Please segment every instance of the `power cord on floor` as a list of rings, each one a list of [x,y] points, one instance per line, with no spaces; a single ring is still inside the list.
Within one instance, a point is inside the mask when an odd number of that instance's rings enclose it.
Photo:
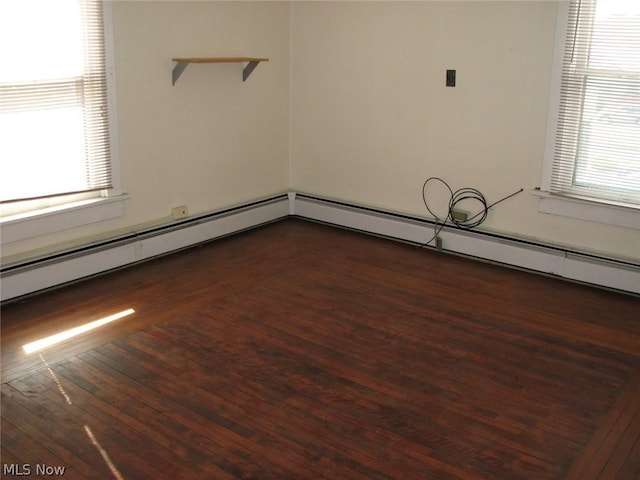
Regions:
[[[422,248],[436,239],[436,245],[441,249],[441,244],[439,235],[445,225],[449,222],[456,227],[467,230],[477,227],[485,221],[488,215],[488,210],[494,206],[524,191],[523,188],[489,205],[483,195],[478,189],[467,187],[453,191],[449,184],[439,177],[430,177],[424,183],[422,187],[422,195],[424,204],[428,212],[435,218],[434,231],[433,237],[421,245]],[[439,182],[448,189],[450,196],[446,218],[441,219],[430,209],[426,196],[426,190],[430,182]],[[480,210],[475,214],[469,217],[463,219],[454,217],[454,211],[460,202],[469,200],[474,200],[480,204]]]

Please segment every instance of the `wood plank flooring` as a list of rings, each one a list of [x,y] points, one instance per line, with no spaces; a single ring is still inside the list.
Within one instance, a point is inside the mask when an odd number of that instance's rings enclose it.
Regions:
[[[64,468],[64,478],[75,479],[495,479],[640,479],[640,299],[295,219],[289,219],[2,307],[2,473],[8,479],[28,470],[34,478],[53,478]],[[23,344],[131,307],[136,313],[37,353],[24,354]]]

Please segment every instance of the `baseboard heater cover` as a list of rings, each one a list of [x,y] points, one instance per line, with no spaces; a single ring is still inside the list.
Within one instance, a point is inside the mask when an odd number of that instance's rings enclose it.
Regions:
[[[129,234],[20,263],[4,266],[0,272],[0,299],[4,301],[36,292],[148,259],[284,218],[289,214],[290,203],[287,195],[283,194],[261,200]]]
[[[452,252],[551,275],[613,289],[640,294],[640,264],[617,260],[586,253],[572,251],[556,246],[522,240],[477,230],[467,230],[446,226],[440,233],[446,250]],[[433,236],[434,222],[425,219],[305,194],[296,194],[293,211],[296,216],[421,245]]]
[[[288,217],[307,219],[419,245],[429,240],[433,234],[434,222],[421,218],[301,193],[289,192],[253,202],[137,232],[70,250],[16,264],[3,266],[0,272],[0,300],[6,301],[141,261]],[[623,291],[640,294],[640,265],[568,250],[560,247],[511,238],[477,230],[464,230],[446,226],[440,233],[447,251]]]

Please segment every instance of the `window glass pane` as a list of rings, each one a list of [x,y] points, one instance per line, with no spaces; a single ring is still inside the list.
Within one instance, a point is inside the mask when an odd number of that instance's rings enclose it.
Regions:
[[[637,27],[640,22],[640,0],[601,0],[596,3],[595,16],[590,46],[589,59],[589,69],[605,69],[640,73],[640,31]]]
[[[4,65],[0,70],[0,81],[6,83],[42,79],[65,78],[82,75],[83,71],[82,43],[77,40],[82,37],[82,24],[78,0],[2,0],[0,4],[0,56]]]
[[[0,128],[1,134],[0,156],[11,161],[3,162],[0,183],[1,200],[35,197],[45,192],[52,194],[77,191],[86,189],[84,147],[82,142],[84,129],[82,111],[80,107],[50,109],[15,112],[11,114],[0,114]]]
[[[56,195],[105,190],[112,187],[108,129],[102,3],[98,0],[0,0],[0,52],[3,62],[0,72],[0,196],[0,201],[17,203],[37,197],[42,198]]]
[[[557,127],[553,133],[554,149],[547,172],[549,182],[545,186],[550,192],[569,196],[588,197],[595,200],[622,202],[628,204],[640,204],[640,0],[572,0],[568,9],[568,22],[562,60],[563,64],[559,96]]]
[[[640,2],[633,0],[598,0],[596,5],[591,34],[588,43],[588,66],[584,74],[582,114],[573,184],[578,187],[603,188],[620,194],[623,199],[625,193],[640,193],[640,76],[640,31],[637,27],[640,22]]]
[[[577,186],[592,187],[606,187],[615,191],[640,193],[640,82],[629,79],[620,79],[588,77],[585,85],[584,104],[574,182]]]

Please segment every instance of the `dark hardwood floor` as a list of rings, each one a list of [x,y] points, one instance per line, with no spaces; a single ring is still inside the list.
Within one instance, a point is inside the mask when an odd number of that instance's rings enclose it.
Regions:
[[[518,271],[296,219],[289,219],[2,307],[2,466],[5,479],[21,473],[64,473],[64,478],[189,479],[575,479],[640,479],[640,298]],[[23,353],[24,344],[129,308],[136,313],[36,353]]]

